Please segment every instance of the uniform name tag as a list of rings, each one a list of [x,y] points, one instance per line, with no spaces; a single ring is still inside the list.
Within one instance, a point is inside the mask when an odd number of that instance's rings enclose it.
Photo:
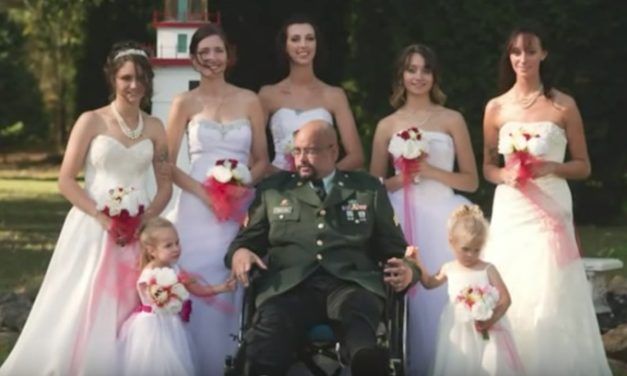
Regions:
[[[293,209],[293,207],[289,206],[276,206],[278,207],[273,207],[272,212],[274,214],[288,214],[292,213]]]

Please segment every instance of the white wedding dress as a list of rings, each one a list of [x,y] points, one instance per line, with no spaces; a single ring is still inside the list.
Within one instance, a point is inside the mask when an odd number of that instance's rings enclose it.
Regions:
[[[170,218],[175,224],[180,237],[181,253],[179,264],[184,271],[199,276],[207,283],[212,285],[224,282],[230,274],[230,270],[225,267],[224,258],[228,247],[240,228],[240,224],[233,221],[220,222],[208,207],[194,195],[183,190]],[[242,298],[241,291],[217,295],[210,300],[192,297],[193,309],[190,321],[186,325],[191,334],[195,352],[198,356],[197,372],[201,375],[222,375],[224,371],[224,362],[227,355],[234,355],[236,348],[236,343],[232,336],[238,333],[240,307]],[[209,119],[195,118],[188,125],[188,142],[191,165],[189,175],[199,182],[205,180],[208,170],[220,159],[235,159],[248,166],[252,137],[251,123],[244,118],[222,124]]]
[[[495,264],[510,292],[512,301],[508,314],[522,360],[529,375],[584,376],[611,375],[604,350],[582,261],[578,259],[566,265],[558,265],[555,258],[555,250],[551,245],[551,232],[544,227],[540,213],[517,188],[502,184],[496,188],[491,221],[490,237],[485,250],[485,260]],[[564,129],[549,121],[530,122],[507,122],[500,128],[499,138],[506,137],[509,132],[525,128],[549,138],[549,151],[542,159],[558,162],[563,162],[568,142]],[[575,247],[571,194],[566,180],[550,174],[532,181],[559,206],[564,216],[559,219],[567,232],[569,242]]]
[[[270,128],[273,140],[275,156],[272,163],[275,167],[284,170],[291,170],[290,162],[289,145],[295,131],[299,129],[306,123],[313,120],[322,120],[333,125],[333,116],[325,109],[320,107],[304,110],[293,109],[282,107],[275,111],[271,117],[270,122]]]
[[[109,375],[112,366],[117,364],[116,335],[122,324],[136,306],[134,282],[103,266],[106,252],[107,234],[97,220],[73,206],[67,215],[44,279],[27,321],[15,346],[0,370],[0,375],[5,376],[67,375],[74,374],[89,376]],[[127,147],[112,137],[100,134],[92,140],[86,156],[84,188],[88,195],[97,201],[103,197],[109,189],[116,187],[134,187],[139,193],[140,202],[147,206],[146,179],[148,171],[152,168],[153,144],[148,138]],[[123,248],[115,246],[109,249],[114,255],[136,259],[137,243]],[[131,300],[123,303],[116,298],[117,293],[110,289],[119,287],[132,294]],[[118,286],[98,284],[95,277],[100,272],[111,281],[116,281]],[[120,286],[128,281],[130,286]]]
[[[406,214],[411,216],[413,224],[413,242],[419,247],[422,260],[428,270],[434,273],[446,262],[454,258],[448,244],[447,222],[450,215],[456,208],[469,202],[465,197],[455,194],[452,188],[438,181],[422,178],[419,183],[410,185],[408,213],[405,212],[403,188],[389,194],[391,202],[407,236],[406,225]],[[442,310],[447,301],[446,288],[427,290],[418,285],[408,292],[408,316],[407,339],[408,375],[417,376],[426,375],[434,359],[438,324]],[[428,163],[443,170],[453,171],[455,159],[455,147],[452,137],[446,133],[421,130],[429,145]]]

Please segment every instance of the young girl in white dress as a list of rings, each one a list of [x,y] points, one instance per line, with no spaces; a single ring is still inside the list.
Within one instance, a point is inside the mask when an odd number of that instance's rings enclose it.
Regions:
[[[197,372],[194,363],[194,349],[185,327],[192,311],[191,302],[188,298],[190,293],[198,297],[208,297],[225,292],[234,291],[236,281],[230,279],[223,283],[214,286],[203,285],[180,269],[176,264],[181,252],[178,236],[173,224],[165,219],[157,217],[146,222],[140,230],[141,259],[140,264],[142,271],[136,285],[140,300],[140,305],[124,324],[120,332],[121,368],[120,375],[145,376],[165,375],[176,376],[193,375]]]
[[[488,234],[488,225],[479,207],[475,205],[463,205],[453,212],[448,223],[449,241],[456,260],[445,263],[436,275],[430,275],[418,256],[418,263],[422,270],[421,283],[424,287],[430,289],[438,287],[448,281],[448,303],[441,315],[434,364],[429,374],[436,375],[523,375],[524,371],[510,333],[510,326],[505,314],[511,303],[509,293],[497,270],[493,265],[481,260],[480,255]]]

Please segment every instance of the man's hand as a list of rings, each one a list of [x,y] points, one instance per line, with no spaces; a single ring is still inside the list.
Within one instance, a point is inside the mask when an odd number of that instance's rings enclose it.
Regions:
[[[260,268],[265,270],[268,268],[261,259],[255,254],[247,248],[238,248],[234,253],[232,259],[231,267],[233,276],[245,287],[248,287],[249,283],[248,274],[253,264],[257,265]]]
[[[384,268],[384,282],[390,285],[397,292],[405,290],[410,284],[412,280],[412,271],[403,259],[396,258],[388,259]]]

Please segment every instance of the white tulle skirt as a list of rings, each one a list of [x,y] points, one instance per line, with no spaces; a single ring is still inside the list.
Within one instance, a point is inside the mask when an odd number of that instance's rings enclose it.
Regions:
[[[138,376],[190,376],[195,374],[193,350],[191,340],[188,336],[184,323],[178,315],[145,312],[141,312],[131,316],[124,325],[120,334],[121,368],[118,373],[119,375]]]

